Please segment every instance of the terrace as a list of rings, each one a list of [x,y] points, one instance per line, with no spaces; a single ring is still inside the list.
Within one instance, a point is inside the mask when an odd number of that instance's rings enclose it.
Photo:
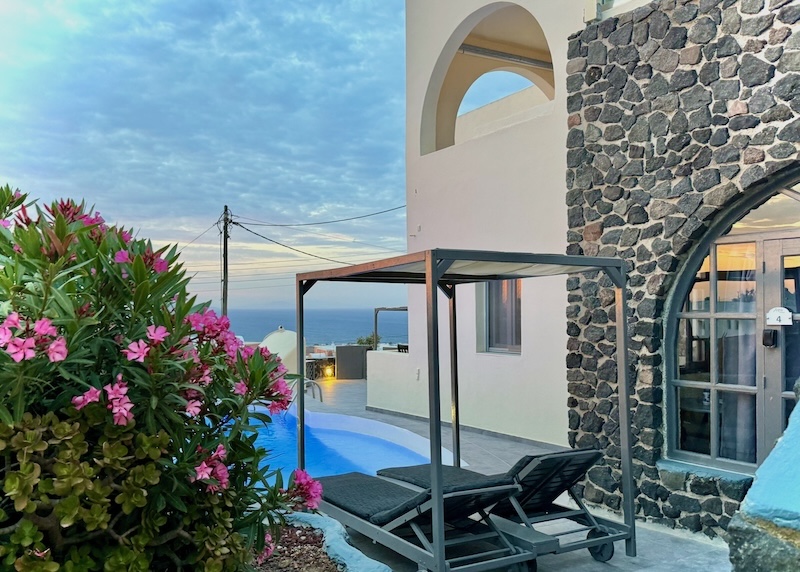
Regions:
[[[675,570],[703,570],[707,572],[727,572],[731,570],[726,543],[719,539],[710,540],[701,535],[671,530],[663,526],[637,522],[637,538],[638,556],[631,558],[624,554],[622,543],[618,543],[616,555],[607,563],[596,562],[585,550],[556,555],[545,555],[538,558],[538,572],[565,570],[585,572],[614,570],[627,571],[650,570],[666,571]],[[313,412],[334,413],[379,421],[406,429],[427,439],[428,433],[428,421],[375,411],[367,409],[367,380],[338,380],[334,378],[319,379],[325,401],[310,398],[310,393],[305,402],[307,410]],[[539,443],[467,430],[461,432],[461,456],[471,470],[487,474],[505,471],[523,455],[545,452],[553,448]],[[366,555],[387,565],[395,572],[417,572],[416,564],[379,545],[353,531],[349,531],[354,545]],[[443,428],[443,443],[449,443],[450,431]],[[618,518],[608,513],[608,518]]]

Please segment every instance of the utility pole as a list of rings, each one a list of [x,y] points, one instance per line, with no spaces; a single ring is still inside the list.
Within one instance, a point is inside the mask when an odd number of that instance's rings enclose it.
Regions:
[[[229,229],[230,221],[231,223],[230,213],[227,205],[224,205],[223,222],[223,265],[222,288],[222,315],[227,316],[228,292],[228,249]]]

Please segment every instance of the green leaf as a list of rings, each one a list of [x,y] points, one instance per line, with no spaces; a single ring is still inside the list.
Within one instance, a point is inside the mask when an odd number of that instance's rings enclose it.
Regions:
[[[181,498],[177,495],[167,495],[166,498],[167,502],[176,509],[183,513],[187,513],[188,509],[186,505]]]
[[[6,406],[0,403],[0,422],[4,424],[9,426],[13,425],[13,419],[11,414]]]
[[[134,309],[137,313],[143,311],[147,306],[150,294],[150,285],[147,281],[136,284],[134,294]],[[136,258],[139,260],[140,256]]]

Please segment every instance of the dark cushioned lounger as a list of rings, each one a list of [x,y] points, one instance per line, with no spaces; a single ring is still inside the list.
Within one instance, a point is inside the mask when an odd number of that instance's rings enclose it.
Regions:
[[[323,488],[323,496],[324,500],[376,525],[384,525],[412,509],[421,505],[430,497],[428,491],[420,492],[380,479],[359,473],[348,473],[348,474],[319,478]]]
[[[442,466],[444,486],[472,486],[488,478],[503,482],[518,482],[521,486],[521,492],[516,495],[517,499],[527,512],[538,512],[550,506],[558,496],[567,491],[583,478],[588,470],[602,457],[602,452],[591,449],[577,449],[544,454],[524,456],[506,473],[494,475],[488,477],[466,469],[450,466]],[[413,466],[386,468],[378,471],[377,475],[405,482],[424,489],[430,487],[430,464]],[[504,501],[491,511],[495,514],[510,514],[514,510],[510,502]]]
[[[488,478],[501,482],[515,482],[521,488],[516,495],[500,500],[488,510],[492,520],[504,533],[515,536],[519,530],[517,523],[522,523],[533,532],[538,524],[563,519],[571,520],[578,525],[575,532],[588,530],[589,534],[586,540],[565,540],[563,535],[558,541],[547,544],[544,540],[535,540],[539,554],[551,552],[565,552],[587,547],[594,558],[601,561],[608,560],[613,554],[613,540],[628,538],[627,529],[613,522],[593,516],[573,488],[602,456],[602,452],[591,449],[577,449],[524,457],[505,473],[487,477],[470,470],[449,466],[441,467],[445,487],[453,486],[470,487]],[[406,467],[394,467],[377,471],[380,476],[408,483],[425,490],[430,486],[430,464]],[[566,492],[578,507],[574,508],[559,504],[555,501]]]
[[[344,524],[391,548],[418,563],[433,566],[434,557],[430,549],[433,539],[429,533],[433,503],[430,489],[416,490],[378,477],[357,473],[348,474],[319,478],[323,488],[323,498],[320,509]],[[520,487],[504,476],[500,478],[477,475],[467,483],[448,483],[443,489],[442,510],[445,523],[446,549],[469,548],[468,555],[460,552],[448,561],[451,571],[463,567],[477,571],[504,568],[535,559],[536,554],[514,547],[486,516],[489,509],[518,491]]]

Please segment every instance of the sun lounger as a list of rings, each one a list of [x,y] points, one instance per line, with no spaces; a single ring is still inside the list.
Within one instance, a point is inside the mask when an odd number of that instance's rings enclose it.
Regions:
[[[586,473],[602,456],[602,452],[590,449],[578,449],[523,457],[506,473],[489,477],[519,484],[520,490],[516,495],[499,501],[490,511],[491,520],[508,536],[522,541],[521,546],[528,548],[535,547],[539,554],[558,553],[587,548],[597,561],[608,561],[613,555],[613,541],[628,538],[628,526],[592,515],[574,489],[575,485],[585,477]],[[388,468],[377,471],[380,476],[405,482],[423,489],[430,486],[430,465],[417,466]],[[446,486],[468,486],[488,477],[459,467],[445,466],[443,470],[443,481]],[[538,525],[565,519],[573,522],[571,527],[546,535],[552,542],[545,542],[540,534],[542,527]],[[577,507],[564,506],[555,501],[564,493],[568,494]],[[575,540],[574,534],[586,532],[588,537]],[[529,532],[522,531],[522,523]],[[554,536],[559,542],[552,543]]]
[[[324,489],[320,510],[344,524],[417,563],[421,570],[434,569],[436,565],[430,529],[432,502],[430,489],[416,490],[380,478],[358,473],[319,478]],[[504,478],[483,477],[472,481],[471,485],[445,485],[442,505],[445,523],[445,545],[448,570],[473,572],[506,568],[534,561],[537,553],[524,550],[511,543],[487,517],[487,510],[520,490],[517,485]]]

